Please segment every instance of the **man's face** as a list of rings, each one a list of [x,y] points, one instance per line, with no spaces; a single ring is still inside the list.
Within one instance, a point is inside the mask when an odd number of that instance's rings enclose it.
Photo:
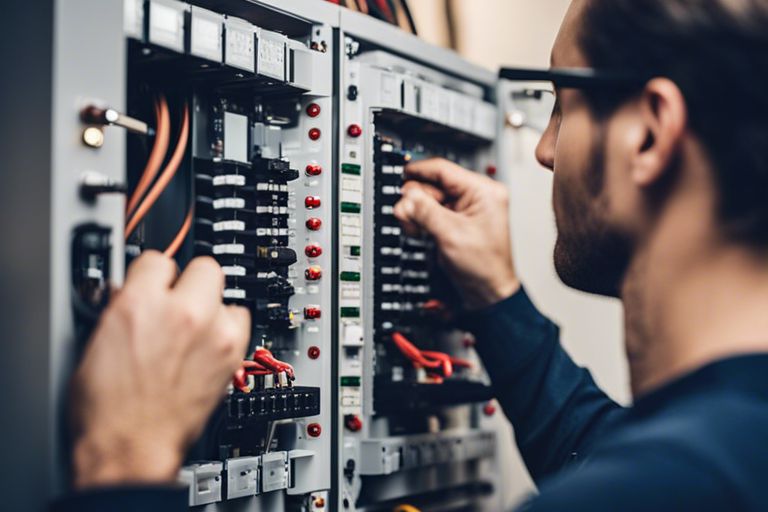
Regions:
[[[578,90],[557,90],[557,102],[550,123],[537,148],[536,155],[540,163],[554,172],[553,201],[558,233],[554,254],[555,267],[561,279],[566,285],[586,292],[618,297],[619,288],[630,259],[630,238],[611,222],[612,201],[618,200],[612,193],[612,163],[619,168],[621,164],[617,156],[619,150],[611,146],[611,123],[607,120],[596,119],[590,110],[585,98]],[[589,67],[578,47],[577,35],[579,19],[585,2],[576,0],[572,5],[553,49],[552,67]]]

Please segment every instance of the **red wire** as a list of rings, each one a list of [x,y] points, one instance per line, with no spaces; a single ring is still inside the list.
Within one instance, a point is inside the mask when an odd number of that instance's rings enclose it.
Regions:
[[[454,371],[454,366],[459,367],[468,368],[472,366],[472,363],[464,359],[454,357],[442,352],[432,351],[421,351],[403,335],[398,332],[396,332],[391,335],[393,341],[404,355],[417,367],[423,367],[430,370],[434,370],[442,368],[443,377],[450,377]]]

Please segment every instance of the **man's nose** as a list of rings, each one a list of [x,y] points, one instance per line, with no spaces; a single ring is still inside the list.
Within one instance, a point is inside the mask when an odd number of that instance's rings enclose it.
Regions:
[[[555,139],[549,126],[543,134],[536,148],[535,155],[538,162],[544,167],[552,171],[554,168],[555,144]]]

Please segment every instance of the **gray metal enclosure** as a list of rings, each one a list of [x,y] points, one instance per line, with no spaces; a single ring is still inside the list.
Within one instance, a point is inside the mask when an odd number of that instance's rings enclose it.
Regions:
[[[396,417],[378,414],[374,402],[374,380],[387,352],[375,343],[374,311],[380,302],[371,277],[377,270],[374,209],[377,204],[374,134],[408,146],[412,132],[399,133],[381,119],[395,119],[438,132],[422,146],[450,147],[455,140],[470,141],[460,158],[478,170],[498,163],[496,140],[502,122],[496,112],[496,80],[492,73],[387,24],[319,0],[191,0],[187,3],[225,19],[238,18],[275,38],[286,35],[285,55],[293,55],[292,69],[308,73],[308,81],[285,77],[282,84],[303,109],[311,102],[321,105],[325,116],[316,122],[305,117],[282,131],[280,157],[301,170],[309,160],[323,165],[323,177],[303,176],[289,186],[290,247],[301,253],[305,244],[313,241],[324,247],[324,258],[310,261],[299,255],[298,266],[287,275],[299,293],[290,299],[290,308],[298,319],[284,355],[304,377],[300,384],[320,388],[321,404],[318,416],[288,419],[276,453],[285,453],[287,484],[277,490],[260,488],[245,498],[213,500],[205,510],[283,510],[289,505],[306,510],[377,510],[404,502],[414,495],[445,492],[453,483],[468,489],[481,479],[488,489],[451,502],[464,510],[497,508],[493,441],[479,400],[423,415],[440,418],[438,431],[399,433]],[[80,350],[73,304],[73,236],[79,226],[96,225],[112,233],[108,281],[119,287],[125,270],[126,248],[123,239],[125,195],[104,193],[93,199],[82,197],[82,180],[89,172],[118,183],[127,182],[129,154],[123,129],[105,126],[103,146],[96,148],[84,144],[80,111],[89,104],[106,105],[125,113],[129,107],[130,48],[155,45],[146,35],[147,21],[139,22],[140,35],[131,33],[130,6],[183,5],[169,0],[38,0],[5,3],[0,20],[1,77],[0,180],[0,322],[4,335],[1,347],[3,510],[43,510],[49,501],[67,491],[69,477],[65,409],[68,382]],[[304,281],[304,266],[321,265],[325,276],[318,284]],[[397,99],[386,98],[378,84],[384,75],[395,80]],[[323,220],[324,231],[315,234],[302,226],[310,213]],[[323,208],[309,213],[302,205],[308,193],[323,199]],[[349,216],[361,232],[350,242],[341,224]],[[359,180],[343,181],[342,165],[357,165]],[[419,464],[405,465],[402,449],[422,452]],[[315,440],[304,434],[310,421],[323,426],[322,436]],[[319,142],[307,140],[306,132],[320,125],[324,133]],[[448,102],[433,113],[426,108],[433,96]],[[325,313],[319,321],[311,322],[306,311],[315,306]],[[451,332],[439,346],[452,348],[461,333]],[[358,188],[351,203],[359,206],[350,214],[347,184]],[[363,137],[351,138],[350,123],[362,124]],[[341,377],[359,377],[356,391],[341,381]],[[483,371],[478,367],[471,382],[487,384]],[[404,92],[409,86],[419,91],[410,105]],[[411,371],[393,358],[394,374]],[[347,265],[363,275],[350,283]],[[347,92],[353,84],[361,94],[353,101]],[[361,429],[350,428],[350,416],[361,420]],[[307,359],[308,349],[316,348],[321,356]],[[357,317],[340,314],[350,308],[358,310]],[[203,116],[198,116],[196,130],[205,129]],[[387,462],[378,455],[389,450],[392,456]],[[350,332],[361,334],[350,344]],[[178,53],[190,58],[188,48]],[[349,258],[348,247],[358,247]]]

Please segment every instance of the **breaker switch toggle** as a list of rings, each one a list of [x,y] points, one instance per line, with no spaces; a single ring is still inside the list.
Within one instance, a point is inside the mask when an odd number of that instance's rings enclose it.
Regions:
[[[321,311],[320,307],[314,306],[309,306],[304,308],[304,318],[312,320],[321,318]]]

